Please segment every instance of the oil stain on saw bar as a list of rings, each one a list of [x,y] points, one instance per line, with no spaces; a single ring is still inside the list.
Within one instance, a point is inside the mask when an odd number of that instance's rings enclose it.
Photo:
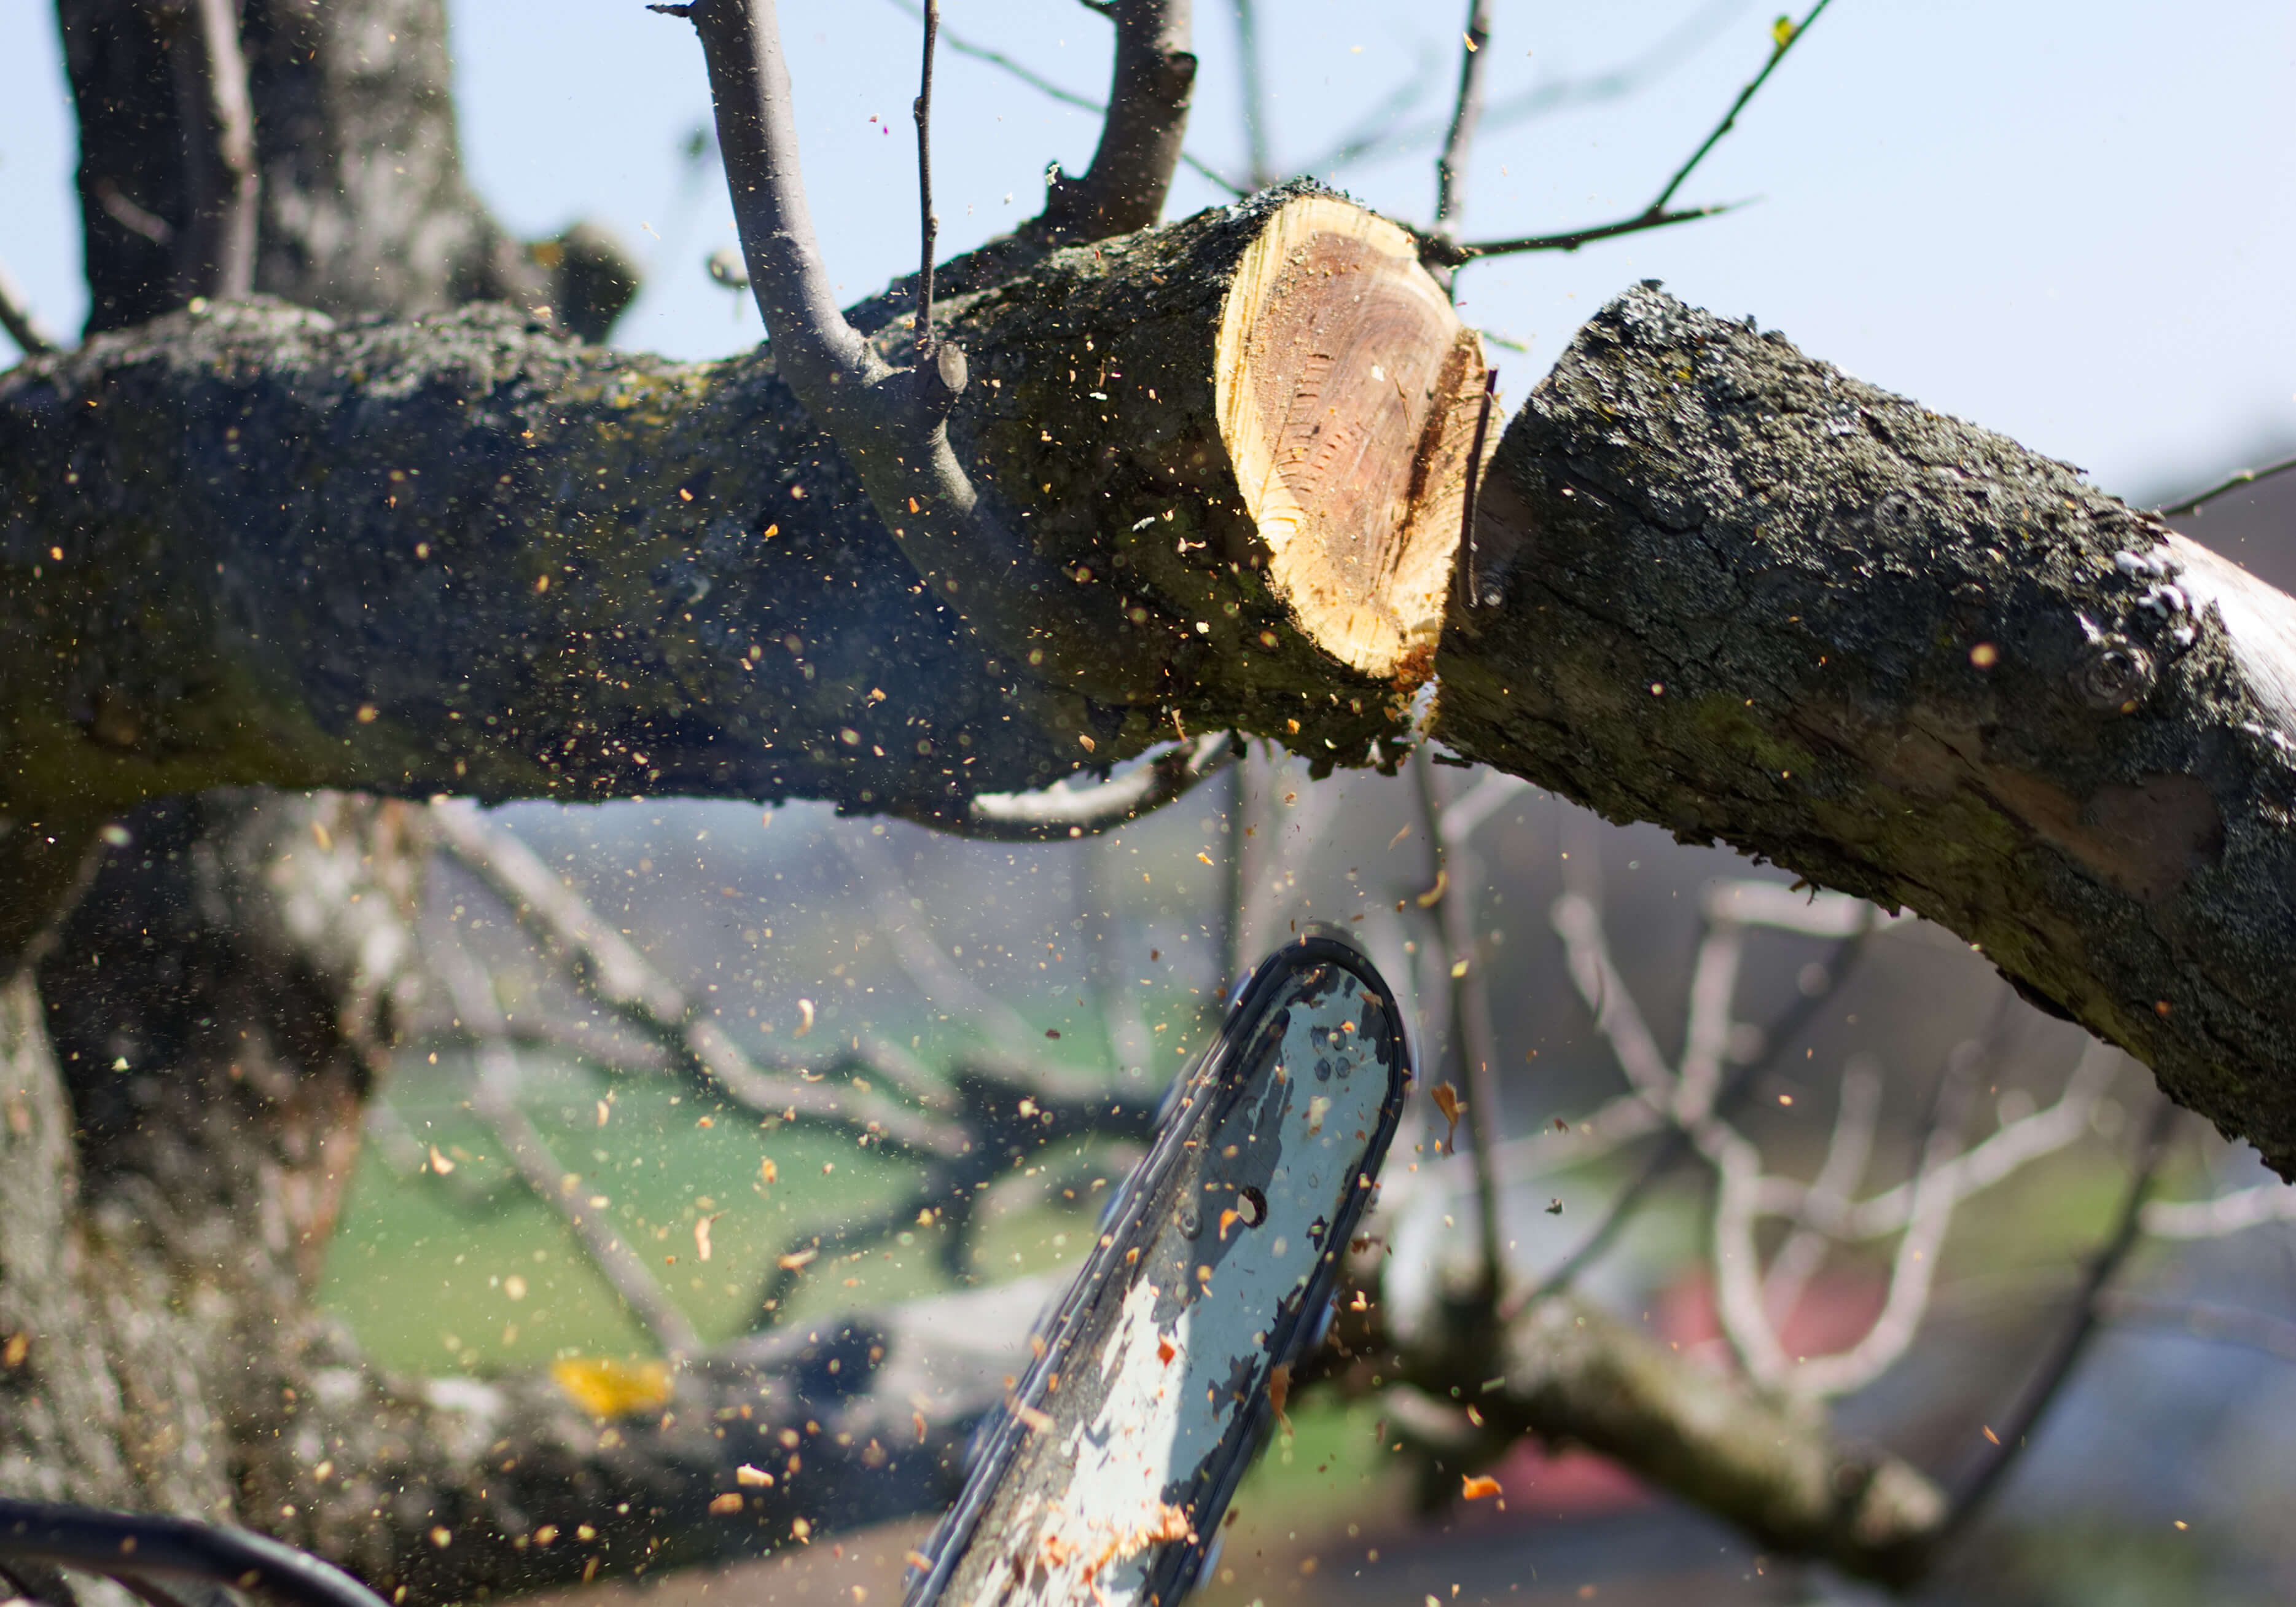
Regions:
[[[1401,1020],[1379,974],[1350,944],[1320,933],[1290,942],[1256,969],[1213,1044],[1177,1084],[1152,1150],[1114,1201],[1092,1256],[1032,1339],[1033,1362],[1005,1410],[985,1431],[965,1492],[921,1561],[909,1607],[1171,1607],[1196,1579],[1234,1490],[1265,1434],[1291,1364],[1323,1337],[1344,1246],[1372,1201],[1374,1180],[1396,1127],[1411,1068]]]

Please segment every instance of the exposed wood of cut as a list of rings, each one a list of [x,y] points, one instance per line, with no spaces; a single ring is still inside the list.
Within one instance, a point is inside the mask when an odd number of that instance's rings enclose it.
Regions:
[[[0,376],[0,806],[35,818],[62,799],[100,812],[152,795],[242,783],[584,799],[642,792],[820,799],[936,818],[977,792],[1023,791],[1186,734],[1232,727],[1278,736],[1330,762],[1357,762],[1405,729],[1407,695],[1430,660],[1481,369],[1478,351],[1392,226],[1323,192],[1294,188],[1119,240],[1051,252],[1013,240],[950,266],[945,331],[969,353],[973,377],[950,426],[979,487],[1066,575],[1024,611],[1088,624],[1067,657],[975,640],[923,589],[844,463],[759,354],[686,365],[589,347],[495,307],[410,324],[344,325],[274,304],[219,305],[154,321]],[[856,320],[906,361],[897,299],[861,307]]]

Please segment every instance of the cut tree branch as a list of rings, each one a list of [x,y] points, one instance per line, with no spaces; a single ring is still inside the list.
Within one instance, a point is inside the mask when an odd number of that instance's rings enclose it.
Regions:
[[[236,301],[250,295],[254,285],[260,188],[247,63],[241,44],[238,0],[182,0],[182,12],[174,20],[170,45],[191,203],[191,223],[176,240],[178,300],[205,296]]]

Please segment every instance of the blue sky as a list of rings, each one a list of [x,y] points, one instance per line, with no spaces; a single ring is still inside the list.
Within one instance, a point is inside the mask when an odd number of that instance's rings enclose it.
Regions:
[[[1759,201],[1736,215],[1633,241],[1474,267],[1461,282],[1467,316],[1531,352],[1495,351],[1517,397],[1603,298],[1645,276],[1729,316],[1751,315],[1855,373],[2085,465],[2109,488],[2151,496],[2296,442],[2296,7],[2226,2],[2199,14],[2115,0],[2071,8],[2058,0],[1838,0],[1680,198]],[[682,143],[708,116],[701,66],[689,29],[629,0],[453,0],[466,152],[479,187],[514,228],[538,234],[584,214],[616,227],[652,266],[647,291],[619,332],[624,343],[697,357],[757,340],[756,315],[701,275],[701,258],[732,235],[719,178],[685,161]],[[1498,0],[1490,60],[1494,100],[1634,59],[1667,38],[1688,41],[1635,95],[1490,131],[1470,180],[1469,235],[1568,228],[1639,209],[1763,59],[1770,12],[1726,0],[1536,7]],[[914,156],[907,121],[917,25],[894,0],[785,4],[811,194],[834,275],[857,298],[914,261]],[[1443,110],[1464,10],[1315,0],[1261,0],[1276,159],[1288,167],[1323,149],[1423,66],[1423,118]],[[74,157],[52,12],[37,0],[0,0],[0,254],[51,325],[74,327],[82,309],[69,168]],[[1046,161],[1084,164],[1095,125],[992,68],[950,53],[942,65],[937,178],[947,250],[984,240],[1034,208]],[[945,0],[945,26],[1095,98],[1106,86],[1108,25],[1070,0]],[[1202,74],[1191,148],[1218,167],[1242,168],[1233,17],[1226,0],[1197,0]],[[1432,152],[1423,145],[1333,176],[1370,205],[1416,219],[1431,206]],[[1224,197],[1191,175],[1175,191],[1174,216]]]

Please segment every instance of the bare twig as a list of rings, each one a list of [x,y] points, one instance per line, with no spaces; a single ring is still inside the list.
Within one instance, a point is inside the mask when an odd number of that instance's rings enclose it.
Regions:
[[[1232,0],[1236,29],[1242,119],[1247,142],[1249,178],[1251,190],[1261,190],[1275,182],[1275,175],[1270,147],[1269,109],[1264,84],[1254,0]]]
[[[1898,1360],[1910,1346],[1925,1315],[1942,1247],[1959,1197],[1944,1173],[1960,1151],[1964,1123],[1975,1090],[1978,1070],[1988,1056],[1989,1036],[1974,1052],[1956,1057],[1949,1066],[1913,1183],[1911,1216],[1894,1258],[1882,1310],[1864,1336],[1845,1350],[1801,1361],[1786,1380],[1792,1392],[1808,1399],[1849,1393],[1871,1382]]]
[[[2144,1231],[2152,1236],[2175,1240],[2193,1240],[2219,1237],[2267,1224],[2296,1221],[2296,1186],[2273,1181],[2204,1201],[2152,1201],[2144,1207],[2142,1221]]]
[[[1718,143],[1734,129],[1737,118],[1793,47],[1829,6],[1833,0],[1818,0],[1798,24],[1782,17],[1774,28],[1772,53],[1759,71],[1742,90],[1718,124],[1674,174],[1650,205],[1649,212],[1660,213]]]
[[[1080,179],[1055,173],[1047,199],[1046,220],[1062,238],[1093,240],[1150,226],[1159,220],[1181,152],[1198,59],[1189,50],[1193,0],[1119,0],[1112,11],[1116,37],[1110,100],[1095,159]]]
[[[697,1356],[703,1348],[698,1332],[639,1256],[578,1189],[579,1177],[563,1169],[515,1098],[519,1077],[516,1054],[504,1037],[507,1024],[487,979],[459,941],[439,945],[431,956],[463,1021],[479,1039],[479,1074],[469,1089],[471,1108],[501,1139],[511,1165],[531,1193],[564,1221],[629,1310],[671,1356]]]
[[[1940,1545],[1964,1530],[2012,1467],[2078,1365],[2103,1315],[2101,1298],[2139,1238],[2143,1209],[2172,1133],[2177,1109],[2164,1097],[2157,1099],[2144,1133],[2135,1168],[2109,1236],[2091,1261],[2070,1308],[2070,1316],[1992,1448],[1956,1491],[1939,1536]]]
[[[931,324],[934,270],[939,224],[932,204],[931,152],[931,117],[934,54],[939,22],[939,0],[925,0],[919,93],[912,106],[917,136],[921,248],[917,290],[918,304],[914,320],[915,349],[921,361],[931,356],[934,346]]]
[[[729,1035],[606,923],[523,844],[488,822],[470,804],[448,803],[433,808],[440,843],[490,886],[523,925],[570,956],[584,989],[637,1029],[660,1041],[703,1088],[758,1114],[832,1122],[876,1136],[890,1144],[934,1154],[961,1153],[970,1140],[962,1129],[846,1086],[774,1076],[758,1069]]]
[[[1485,60],[1490,22],[1488,0],[1470,0],[1454,106],[1437,167],[1437,194],[1431,234],[1444,237],[1456,236],[1457,218],[1464,209],[1465,168],[1471,158],[1473,140],[1483,111]]]
[[[1798,41],[1832,2],[1819,0],[1799,23],[1782,17],[1773,29],[1773,50],[1759,72],[1742,88],[1726,114],[1640,214],[1608,224],[1564,233],[1465,243],[1456,242],[1441,221],[1420,236],[1423,259],[1433,266],[1453,267],[1481,258],[1546,250],[1574,250],[1589,242],[1697,220],[1733,209],[1735,204],[1669,210],[1669,202],[1717,143],[1734,127],[1736,119]]]
[[[1196,737],[1144,761],[1124,776],[1079,787],[1064,781],[1034,792],[974,795],[962,817],[924,816],[920,821],[940,832],[988,840],[1038,841],[1088,837],[1113,830],[1176,801],[1200,782],[1228,767],[1242,750],[1239,741],[1226,732]]]
[[[1482,1266],[1481,1298],[1494,1304],[1500,1297],[1504,1267],[1496,1152],[1500,1138],[1501,1115],[1494,1062],[1497,1054],[1486,976],[1474,935],[1477,866],[1465,838],[1447,839],[1441,830],[1446,810],[1438,796],[1430,749],[1423,742],[1413,755],[1412,767],[1422,824],[1429,839],[1428,868],[1431,882],[1443,890],[1436,903],[1438,946],[1450,980],[1451,1041],[1468,1089],[1468,1115]]]
[[[37,356],[62,349],[57,339],[47,332],[32,311],[20,289],[4,264],[0,264],[0,325],[26,356]]]
[[[1882,1078],[1877,1066],[1861,1056],[1846,1067],[1840,1085],[1835,1124],[1820,1168],[1809,1187],[1810,1197],[1832,1204],[1845,1201],[1862,1181],[1870,1158],[1880,1111]],[[1828,1237],[1811,1227],[1797,1225],[1774,1258],[1764,1281],[1763,1301],[1770,1321],[1782,1330],[1790,1323],[1808,1283],[1820,1267],[1830,1247]]]
[[[2292,456],[2255,470],[2243,469],[2217,485],[2171,505],[2157,508],[2154,512],[2163,517],[2176,517],[2193,513],[2210,502],[2247,486],[2259,482],[2296,469],[2296,456]]]
[[[1480,123],[1484,131],[1513,127],[1570,109],[1620,99],[1639,92],[1652,78],[1704,43],[1726,17],[1744,8],[1745,0],[1716,0],[1669,30],[1648,49],[1618,65],[1585,77],[1549,79],[1489,104]],[[1418,100],[1432,67],[1431,57],[1423,56],[1396,91],[1359,119],[1354,128],[1318,156],[1301,165],[1301,172],[1332,175],[1380,150],[1398,151],[1441,139],[1447,125],[1432,119],[1406,125],[1399,119]]]
[[[913,368],[894,369],[871,348],[838,309],[803,193],[789,78],[773,0],[695,0],[651,8],[690,19],[702,44],[731,198],[751,284],[782,376],[852,463],[879,514],[931,593],[966,626],[1011,652],[1050,651],[1056,660],[1106,658],[1105,633],[1081,620],[1091,614],[1057,605],[1080,585],[1001,521],[983,502],[947,439],[947,418],[968,381],[964,353],[946,340]],[[1155,682],[1152,666],[1135,668],[1143,695]]]
[[[170,39],[178,110],[184,131],[192,223],[179,244],[176,275],[179,297],[242,299],[252,292],[260,184],[247,65],[241,44],[237,0],[190,0]]]

